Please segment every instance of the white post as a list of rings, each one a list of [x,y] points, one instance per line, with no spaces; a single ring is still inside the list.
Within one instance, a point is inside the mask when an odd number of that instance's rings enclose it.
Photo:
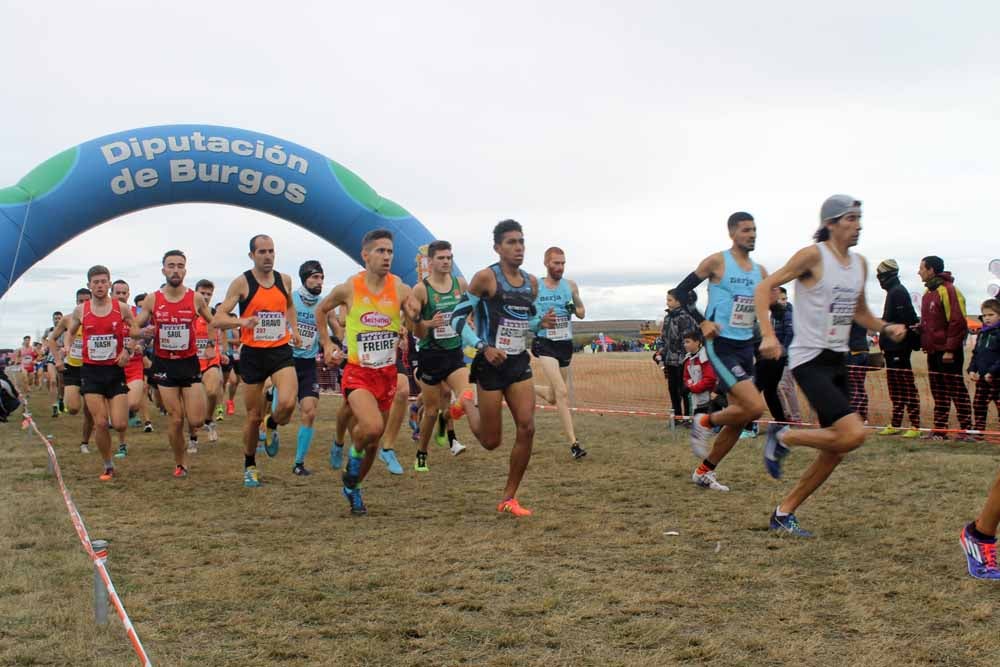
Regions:
[[[106,625],[108,621],[109,601],[108,591],[99,571],[95,563],[94,576],[94,599],[95,619],[98,625]],[[106,559],[107,555],[107,542],[104,540],[92,540],[91,545],[96,555],[101,559]]]

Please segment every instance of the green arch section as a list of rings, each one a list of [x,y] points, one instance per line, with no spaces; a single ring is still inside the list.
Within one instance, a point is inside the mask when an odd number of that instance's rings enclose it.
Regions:
[[[387,218],[404,218],[411,217],[411,214],[398,204],[381,196],[357,175],[347,168],[333,160],[329,160],[329,166],[335,177],[348,195],[361,205],[373,212]]]
[[[78,158],[79,147],[73,147],[50,158],[36,167],[19,181],[17,185],[0,189],[0,205],[7,204],[21,204],[40,197],[48,193],[61,183],[72,169]]]

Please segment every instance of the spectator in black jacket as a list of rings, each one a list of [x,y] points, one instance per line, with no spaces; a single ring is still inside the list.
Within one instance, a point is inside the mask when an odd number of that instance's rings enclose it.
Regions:
[[[684,399],[685,389],[683,378],[683,366],[686,355],[683,342],[685,334],[700,329],[694,318],[676,297],[676,290],[670,289],[667,295],[667,309],[664,316],[661,334],[663,346],[659,351],[668,385],[668,390],[675,417],[689,415],[690,411]],[[694,295],[689,301],[693,301]]]
[[[979,431],[985,430],[986,423],[990,402],[996,403],[1000,414],[1000,302],[996,299],[989,299],[982,304],[981,308],[983,327],[979,333],[968,369],[970,379],[977,384],[973,405],[973,410],[975,417],[975,429]]]
[[[904,411],[908,411],[911,428],[903,433],[903,437],[915,438],[920,436],[920,400],[911,365],[911,352],[919,347],[918,335],[912,329],[904,340],[895,343],[889,336],[879,336],[879,344],[884,354],[889,394],[892,405],[891,424],[880,430],[879,435],[895,435],[901,431]],[[908,291],[901,283],[898,276],[898,265],[895,259],[886,259],[878,265],[876,272],[880,285],[887,292],[882,318],[887,323],[904,324],[911,328],[919,322]]]
[[[772,324],[776,335],[783,348],[785,357],[794,338],[793,317],[793,306],[788,301],[787,290],[783,286],[778,288],[779,294],[777,300],[770,306]],[[802,422],[802,416],[798,400],[797,387],[791,372],[786,362],[778,388],[779,396],[783,404],[786,416],[791,422]]]

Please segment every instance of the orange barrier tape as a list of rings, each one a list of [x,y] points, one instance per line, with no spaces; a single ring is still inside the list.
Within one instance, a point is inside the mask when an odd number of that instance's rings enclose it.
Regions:
[[[95,552],[83,521],[65,485],[55,453],[50,441],[39,429],[30,414],[26,413],[22,424],[23,428],[30,428],[39,436],[46,448],[49,459],[71,519],[85,551],[93,562],[108,592],[109,597],[126,631],[129,640],[143,667],[151,667],[151,663],[110,577],[105,565],[106,551]]]

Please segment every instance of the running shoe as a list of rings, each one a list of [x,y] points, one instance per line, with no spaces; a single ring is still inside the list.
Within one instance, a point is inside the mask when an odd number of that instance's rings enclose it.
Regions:
[[[775,479],[780,479],[782,474],[782,464],[783,460],[789,453],[790,449],[781,442],[784,433],[790,430],[787,425],[771,424],[768,428],[764,451],[764,461],[765,467],[769,475]]]
[[[197,440],[190,439],[189,437],[187,447],[187,452],[193,454],[198,453],[198,444]]]
[[[587,451],[581,447],[579,443],[577,442],[571,446],[571,453],[574,459],[581,459],[587,455]]]
[[[710,470],[704,473],[699,474],[696,469],[692,474],[692,482],[698,486],[704,488],[722,492],[726,492],[731,491],[729,487],[719,483],[716,477],[715,471]]]
[[[245,487],[252,488],[259,487],[261,484],[258,471],[256,466],[250,466],[245,469],[243,482]]]
[[[116,473],[114,467],[110,468],[105,468],[104,472],[99,477],[99,481],[109,481],[114,479]]]
[[[128,452],[127,449],[127,444],[122,443],[119,447],[117,451],[114,455],[114,459],[115,458],[121,459],[126,457]]]
[[[344,446],[335,443],[330,447],[329,459],[331,468],[338,471],[343,465],[343,454]]]
[[[226,408],[225,408],[227,416],[233,416],[235,413],[235,405],[233,400],[227,400],[226,403]]]
[[[710,426],[704,422],[707,421],[707,415],[697,415],[693,420],[690,436],[690,444],[693,454],[699,459],[704,459],[709,454],[709,440],[712,432]]]
[[[971,576],[978,579],[1000,579],[1000,570],[997,565],[996,541],[990,542],[981,541],[974,537],[969,530],[972,524],[969,524],[962,529],[960,536],[960,543],[967,558],[968,571]]]
[[[360,475],[363,459],[349,456],[347,462],[346,469],[342,476],[342,480],[345,487],[353,488],[360,483]]]
[[[52,407],[52,415],[51,413],[52,418],[57,418],[59,415],[59,411],[58,404],[53,404]]]
[[[210,443],[215,443],[219,440],[218,433],[216,425],[214,422],[211,422],[205,425],[208,432],[208,439]]]
[[[343,495],[349,502],[351,514],[355,516],[362,516],[367,514],[367,509],[364,504],[360,487],[350,488],[345,486],[342,490]]]
[[[510,498],[499,503],[496,510],[501,513],[509,513],[517,517],[524,517],[533,515],[532,511],[520,505],[516,498]]]
[[[266,441],[267,437],[265,430],[261,429],[258,433],[258,441],[262,443]]]
[[[457,456],[464,452],[467,448],[457,440],[452,441],[450,448],[451,453],[453,456]]]
[[[447,435],[447,419],[440,412],[437,419],[437,428],[435,434],[435,443],[443,448],[450,445]]]
[[[465,411],[464,407],[460,401],[457,400],[451,404],[449,408],[449,414],[452,420],[459,420],[465,415]]]
[[[921,434],[919,430],[911,428],[907,430],[902,434],[902,438],[912,439],[919,438]]]
[[[427,464],[427,452],[417,451],[416,454],[416,458],[414,466],[414,470],[418,472],[429,472],[429,468]]]
[[[81,443],[80,448],[80,452],[84,454],[86,454],[90,453],[90,451],[87,443]]]
[[[183,478],[188,475],[188,471],[184,466],[180,465],[176,465],[173,473],[173,477],[178,478]]]
[[[395,451],[391,449],[380,449],[379,453],[379,457],[386,465],[389,472],[394,475],[402,475],[404,471],[396,456]]]
[[[449,446],[449,441],[446,433],[442,435],[438,433],[435,433],[435,443],[439,446],[444,447]]]
[[[151,422],[147,421],[144,426],[143,431],[146,433],[152,433],[154,430],[153,424]]]
[[[58,407],[59,411],[60,412],[64,414],[68,413],[68,411],[66,407],[63,399],[59,399],[58,403]]]
[[[293,468],[293,474],[300,476],[308,476],[312,474],[309,470],[305,468],[303,463],[296,462]]]
[[[272,430],[267,428],[267,435],[264,446],[267,455],[272,458],[276,456],[279,450],[279,435],[277,429]]]
[[[415,434],[419,434],[419,419],[418,421],[419,407],[415,404],[411,404],[409,407],[409,413],[408,424],[410,428]]]
[[[772,531],[797,537],[804,538],[810,538],[815,537],[813,533],[802,528],[793,513],[779,518],[775,510],[770,517],[769,528]]]
[[[876,433],[877,435],[884,436],[892,436],[901,433],[901,430],[891,426],[887,426]]]
[[[128,418],[128,426],[135,428],[139,427],[143,425],[143,423],[140,417],[134,415]]]
[[[215,414],[214,419],[218,421],[223,421],[225,416],[225,411],[222,405],[217,405],[215,409]]]

